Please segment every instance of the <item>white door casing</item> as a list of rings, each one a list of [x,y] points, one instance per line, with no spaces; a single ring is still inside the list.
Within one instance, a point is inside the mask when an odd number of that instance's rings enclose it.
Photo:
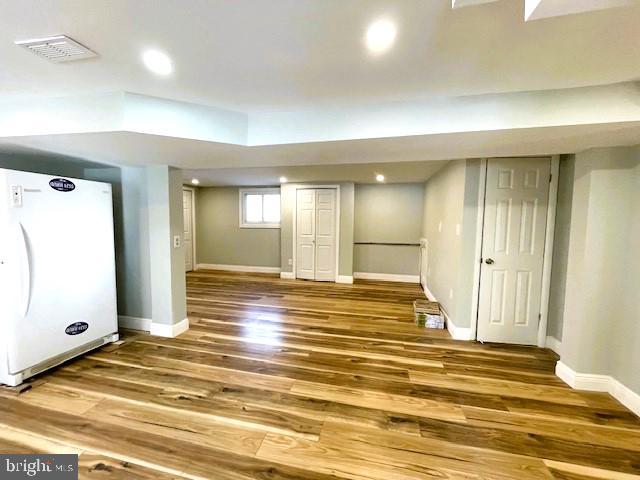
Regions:
[[[426,238],[422,238],[420,242],[420,283],[423,288],[426,288],[427,284],[428,259],[428,241]]]
[[[296,200],[296,278],[314,280],[315,276],[316,251],[315,247],[316,239],[316,194],[314,189],[298,189]]]
[[[183,238],[183,242],[185,254],[185,270],[188,272],[194,270],[194,238],[193,234],[194,228],[193,220],[194,204],[194,194],[193,190],[184,188],[183,191],[183,221],[184,227]]]
[[[337,233],[336,229],[337,201],[337,191],[333,188],[296,189],[296,278],[321,281],[336,281]]]
[[[477,339],[483,341],[536,345],[538,338],[538,327],[540,315],[543,263],[549,190],[550,158],[504,158],[488,160],[486,182],[484,226],[483,231]]]

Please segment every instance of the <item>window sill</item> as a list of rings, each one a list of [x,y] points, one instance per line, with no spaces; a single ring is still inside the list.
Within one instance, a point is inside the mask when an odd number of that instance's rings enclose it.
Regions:
[[[244,223],[246,224],[241,224],[240,223],[239,228],[246,229],[280,229],[280,224],[257,223],[256,224],[250,223]]]

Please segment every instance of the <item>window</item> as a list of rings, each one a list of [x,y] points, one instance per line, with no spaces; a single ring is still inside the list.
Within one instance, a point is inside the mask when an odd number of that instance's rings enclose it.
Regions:
[[[258,188],[256,189],[240,189],[240,228],[280,228],[280,190],[277,188]]]

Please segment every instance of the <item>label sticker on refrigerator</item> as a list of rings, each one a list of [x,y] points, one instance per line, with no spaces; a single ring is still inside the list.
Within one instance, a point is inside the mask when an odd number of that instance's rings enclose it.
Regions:
[[[62,192],[66,192],[73,191],[76,187],[74,183],[69,180],[62,178],[54,178],[49,183],[50,187],[58,191]]]
[[[65,332],[68,335],[77,335],[82,333],[86,331],[89,327],[88,323],[84,322],[76,322],[66,327]]]

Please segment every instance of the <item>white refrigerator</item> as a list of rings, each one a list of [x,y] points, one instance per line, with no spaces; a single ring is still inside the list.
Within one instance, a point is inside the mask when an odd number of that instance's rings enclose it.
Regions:
[[[111,184],[0,169],[0,383],[13,386],[18,385],[27,378],[92,349],[118,339],[113,218]]]

